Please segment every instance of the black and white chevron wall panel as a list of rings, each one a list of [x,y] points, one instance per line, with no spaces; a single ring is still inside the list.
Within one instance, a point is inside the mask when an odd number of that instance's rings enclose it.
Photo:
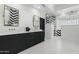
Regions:
[[[50,23],[55,22],[53,21],[57,18],[54,16],[46,16],[46,23]]]
[[[56,30],[54,34],[56,36],[61,36],[61,30]]]
[[[19,11],[15,9],[9,9],[9,19],[8,24],[11,25],[17,25],[19,22],[18,18],[19,20]]]
[[[19,10],[13,7],[12,7],[5,5],[4,6],[4,20],[5,18],[4,25],[7,26],[18,26],[19,24]]]

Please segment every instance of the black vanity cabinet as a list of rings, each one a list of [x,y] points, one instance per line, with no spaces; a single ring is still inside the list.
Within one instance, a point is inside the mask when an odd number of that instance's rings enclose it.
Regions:
[[[0,36],[0,54],[15,54],[20,52],[30,47],[32,47],[32,46],[37,44],[43,41],[44,41],[44,33],[45,35],[44,31],[37,31],[39,32],[34,32],[26,33],[16,34],[8,35]]]

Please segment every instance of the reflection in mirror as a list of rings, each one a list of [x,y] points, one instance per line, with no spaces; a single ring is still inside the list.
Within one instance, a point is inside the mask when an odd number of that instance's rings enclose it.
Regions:
[[[15,8],[5,5],[4,6],[4,26],[19,26],[19,10]]]
[[[40,27],[40,17],[35,15],[33,17],[33,26],[35,29],[39,29]]]

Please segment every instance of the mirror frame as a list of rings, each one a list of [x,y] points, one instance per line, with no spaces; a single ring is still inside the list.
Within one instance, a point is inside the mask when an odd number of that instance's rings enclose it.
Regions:
[[[4,20],[4,26],[9,26],[18,27],[19,25],[19,10],[13,7],[12,7],[5,5],[4,6],[4,11],[3,16]],[[8,10],[12,8],[12,9],[16,9],[18,12],[18,19],[17,17],[18,22],[17,25],[13,25],[15,24],[11,25],[5,23],[6,22],[5,19],[6,21],[5,16],[5,10],[7,10],[10,11]],[[6,9],[6,8],[7,8],[8,9]],[[9,17],[9,16],[8,15],[8,17]],[[8,20],[9,20],[9,19],[8,18]]]

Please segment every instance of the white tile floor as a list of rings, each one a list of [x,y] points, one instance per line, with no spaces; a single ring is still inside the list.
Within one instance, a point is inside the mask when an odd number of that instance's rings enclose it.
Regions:
[[[49,39],[43,42],[32,47],[21,52],[19,53],[22,54],[78,54],[79,52],[79,42],[77,41],[71,41],[65,40],[61,40],[61,38],[54,37],[53,39]]]

